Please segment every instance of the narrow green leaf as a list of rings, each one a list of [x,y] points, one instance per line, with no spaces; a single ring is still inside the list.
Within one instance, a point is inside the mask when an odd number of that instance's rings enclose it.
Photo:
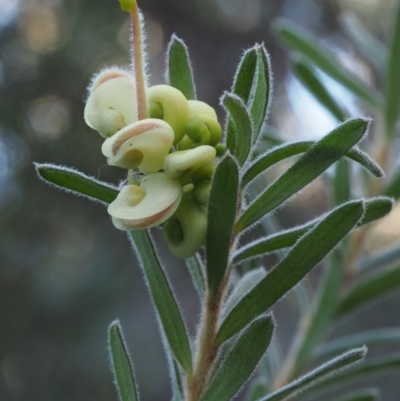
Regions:
[[[332,189],[333,195],[332,199],[335,205],[339,205],[348,201],[351,197],[351,190],[350,163],[346,160],[342,160],[336,164],[333,178],[332,179]]]
[[[242,276],[235,285],[232,291],[225,302],[222,315],[226,316],[235,305],[239,301],[242,296],[253,288],[265,277],[267,273],[263,267],[259,267],[259,268],[249,271]]]
[[[235,396],[252,374],[268,347],[272,337],[274,326],[271,316],[262,316],[250,324],[237,339],[232,349],[223,362],[219,370],[216,372],[210,385],[203,396],[201,397],[201,401],[228,401]]]
[[[52,164],[44,164],[34,163],[36,171],[40,179],[44,180],[46,183],[55,185],[57,188],[65,190],[79,196],[83,196],[93,201],[99,201],[106,204],[113,202],[117,196],[119,192],[118,188],[109,184],[99,181],[92,177],[86,175],[73,169],[61,166],[57,166]]]
[[[336,316],[339,317],[349,313],[373,301],[386,295],[391,292],[400,288],[400,266],[383,271],[378,271],[377,273],[369,275],[359,282],[344,295],[339,304]]]
[[[335,401],[377,401],[380,397],[380,392],[378,389],[372,388],[370,389],[365,389],[352,392],[334,400]]]
[[[278,36],[290,47],[296,50],[309,59],[314,64],[323,71],[345,87],[355,95],[369,104],[375,107],[379,107],[382,97],[380,93],[367,87],[359,78],[348,71],[334,61],[335,59],[334,55],[327,51],[318,44],[316,39],[310,34],[297,25],[285,20],[279,20],[274,24],[274,29]]]
[[[307,374],[292,382],[273,393],[261,399],[260,401],[283,401],[305,392],[307,390],[312,388],[317,384],[325,381],[336,374],[343,371],[348,372],[348,369],[364,359],[367,351],[365,347],[360,348],[349,351],[331,360],[315,369]]]
[[[294,72],[299,79],[303,84],[322,105],[339,121],[344,121],[346,117],[342,109],[331,95],[316,73],[306,60],[300,57],[293,61],[292,67]]]
[[[295,142],[285,143],[279,146],[273,148],[256,158],[249,166],[243,174],[242,183],[243,187],[247,185],[260,174],[272,166],[291,157],[304,153],[310,150],[317,142],[313,141],[301,141]],[[376,177],[380,177],[384,176],[384,172],[376,162],[364,152],[356,147],[346,152],[345,157],[350,159],[358,163],[365,168]]]
[[[400,357],[398,356],[390,357],[384,357],[377,359],[365,362],[361,364],[350,369],[340,373],[332,377],[328,380],[317,387],[316,390],[320,390],[320,388],[326,388],[339,385],[344,382],[353,382],[358,379],[365,380],[368,376],[381,374],[387,372],[400,371]]]
[[[273,86],[272,81],[272,71],[269,56],[263,44],[261,45],[256,45],[255,47],[257,55],[257,70],[254,79],[254,83],[253,94],[249,106],[251,118],[254,126],[253,128],[252,141],[253,145],[257,141],[262,127],[265,121],[272,98],[272,90]]]
[[[238,66],[234,79],[231,92],[239,97],[247,107],[250,98],[253,86],[254,77],[256,73],[257,65],[257,53],[255,47],[253,47],[245,52]],[[232,120],[228,119],[226,126],[226,134],[227,148],[233,151],[236,147],[236,135],[234,126]]]
[[[361,20],[353,13],[345,13],[340,19],[341,24],[350,39],[354,44],[354,50],[357,51],[373,66],[380,76],[383,74],[386,68],[388,56],[388,49],[386,45],[375,37],[371,33],[363,24]]]
[[[190,61],[188,49],[184,42],[176,36],[172,35],[167,52],[167,76],[168,76],[170,85],[181,91],[188,100],[196,100],[196,91],[191,63]]]
[[[356,226],[364,211],[363,201],[352,201],[335,209],[320,221],[298,241],[291,251],[268,273],[266,277],[239,301],[223,322],[217,336],[217,343],[222,343],[238,332],[256,317],[272,306],[306,276],[314,266],[320,262],[339,242],[346,235]]]
[[[221,100],[222,104],[227,111],[230,119],[234,125],[235,139],[235,145],[234,149],[228,148],[238,161],[239,165],[243,165],[250,153],[253,128],[250,116],[245,104],[238,96],[225,92]]]
[[[247,401],[258,401],[265,393],[265,383],[261,380],[257,380],[253,382],[252,382],[245,399]],[[273,344],[271,344],[272,348]]]
[[[343,256],[339,250],[335,249],[330,256],[329,265],[327,265],[320,285],[318,294],[306,318],[301,322],[296,339],[296,343],[294,348],[295,352],[291,369],[290,377],[294,377],[301,369],[307,361],[312,352],[325,333],[334,314],[338,301],[338,294],[343,283]]]
[[[389,181],[389,182],[382,192],[382,194],[390,197],[394,197],[396,200],[400,198],[400,168],[393,176]]]
[[[109,347],[113,371],[115,377],[115,381],[119,395],[121,401],[138,401],[139,399],[136,386],[133,368],[123,336],[121,328],[118,321],[114,321],[109,328]]]
[[[236,232],[240,232],[253,224],[266,214],[277,208],[281,204],[307,185],[320,175],[328,168],[346,154],[347,151],[360,141],[366,132],[369,124],[368,120],[360,119],[350,119],[342,124],[330,133],[316,143],[306,153],[302,155],[298,161],[266,188],[264,192],[250,204],[237,223],[235,227]]]
[[[357,266],[357,270],[362,271],[371,270],[383,267],[391,264],[398,261],[400,258],[400,246],[399,248],[395,248],[381,254],[367,258],[361,261],[359,265]]]
[[[245,260],[250,259],[283,249],[293,246],[301,236],[302,236],[312,228],[315,224],[314,220],[313,222],[272,235],[254,241],[240,248],[234,253],[232,263],[237,264]]]
[[[170,347],[176,359],[182,366],[187,374],[190,374],[192,370],[192,359],[190,345],[187,333],[183,319],[164,270],[162,266],[151,238],[147,230],[136,230],[130,232],[132,243],[149,287],[152,298],[161,324],[163,328]]]
[[[400,67],[400,4],[399,4],[396,11],[392,37],[392,42],[390,47],[385,84],[386,88],[385,118],[387,135],[392,136],[395,134],[395,126],[400,114],[400,73],[399,75]]]
[[[308,223],[254,241],[238,249],[234,254],[232,259],[232,263],[236,264],[248,259],[250,259],[264,255],[275,251],[293,246],[301,236],[302,236],[316,225],[324,216],[322,216]],[[364,200],[365,212],[358,226],[368,224],[385,216],[392,210],[393,203],[392,199],[385,197],[378,197]],[[400,249],[399,251],[399,258],[400,256]]]
[[[192,278],[193,283],[201,301],[203,300],[205,296],[206,288],[204,274],[205,270],[198,254],[197,254],[185,260],[187,266],[189,271]]]
[[[321,358],[344,351],[350,348],[366,345],[370,349],[374,347],[395,345],[400,343],[400,327],[391,328],[376,329],[345,336],[333,340],[317,348],[314,354],[316,358]]]
[[[248,104],[252,91],[254,78],[256,73],[258,60],[257,50],[258,46],[256,46],[247,50],[246,50],[238,66],[234,79],[234,80],[231,92],[241,98],[246,105]]]
[[[217,167],[214,176],[210,193],[208,208],[208,220],[206,244],[206,263],[208,288],[212,295],[217,292],[220,284],[224,277],[228,264],[228,260],[232,238],[233,226],[237,211],[237,205],[239,181],[238,165],[229,153],[220,161]]]

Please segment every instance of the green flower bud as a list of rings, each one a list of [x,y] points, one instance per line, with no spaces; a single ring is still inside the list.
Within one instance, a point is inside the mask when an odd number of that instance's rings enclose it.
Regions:
[[[165,121],[172,127],[175,135],[174,144],[179,143],[185,134],[185,127],[189,119],[189,108],[187,100],[183,94],[176,88],[166,85],[158,85],[148,88],[147,92],[148,104],[149,102],[150,117],[162,118]]]
[[[207,145],[201,146],[194,149],[174,152],[166,156],[164,163],[164,171],[170,178],[177,179],[187,178],[194,172],[204,165],[208,163],[215,158],[216,153],[215,148]]]
[[[203,166],[193,173],[192,177],[192,181],[194,185],[208,179],[211,179],[214,174],[217,164],[215,161]]]
[[[138,116],[136,92],[136,86],[133,77],[127,73],[118,69],[108,69],[100,73],[93,81],[89,89],[89,96],[85,107],[84,114],[85,121],[90,127],[96,130],[105,138],[110,137],[127,125],[134,123],[138,120]]]
[[[210,194],[211,186],[211,179],[207,179],[205,180],[200,182],[195,185],[191,193],[193,197],[197,202],[203,206],[207,206]]]
[[[201,247],[205,243],[207,228],[207,220],[205,210],[196,202],[194,200],[190,194],[184,194],[177,210],[173,216],[164,224],[163,229],[164,235],[167,241],[171,253],[177,257],[182,258],[187,258],[193,256]]]
[[[122,10],[128,12],[132,11],[133,8],[137,6],[137,4],[136,0],[119,0]]]
[[[221,143],[220,143],[215,146],[215,147],[217,154],[218,158],[219,157],[223,156],[226,152],[226,145]]]
[[[204,102],[199,101],[195,100],[189,100],[188,103],[189,104],[190,116],[191,119],[198,119],[204,122],[208,128],[210,135],[210,140],[209,145],[213,146],[217,145],[221,138],[222,130],[218,120],[217,114],[213,108]]]
[[[130,125],[121,130],[112,137],[107,139],[103,144],[102,149],[103,154],[108,158],[108,164],[129,169],[139,168],[143,173],[151,173],[156,172],[162,169],[164,160],[172,146],[174,135],[172,128],[165,121],[154,119],[145,119]]]
[[[162,224],[174,214],[178,207],[182,196],[182,187],[179,182],[171,179],[161,172],[159,173],[150,174],[143,178],[140,185],[129,185],[124,187],[119,194],[114,202],[109,205],[108,212],[112,217],[115,227],[121,230],[127,230],[138,229],[156,226]]]

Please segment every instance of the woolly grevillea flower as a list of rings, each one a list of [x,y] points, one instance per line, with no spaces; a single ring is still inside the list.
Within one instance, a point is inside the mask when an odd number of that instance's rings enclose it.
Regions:
[[[96,130],[105,138],[110,137],[126,126],[138,120],[138,113],[135,82],[133,77],[128,73],[116,68],[112,68],[103,71],[93,79],[91,86],[89,88],[89,96],[85,107],[84,116],[86,123],[92,128]]]
[[[108,212],[112,217],[115,227],[122,230],[128,230],[146,228],[156,226],[162,224],[174,214],[180,203],[182,195],[182,187],[179,181],[169,178],[165,173],[159,172],[147,175],[142,180],[140,185],[128,185],[123,188],[114,202],[109,205]]]
[[[142,173],[153,173],[158,171],[163,168],[164,160],[168,154],[172,146],[174,138],[174,132],[169,124],[162,120],[158,119],[145,119],[136,122],[125,127],[103,143],[102,148],[102,152],[108,159],[108,164],[130,169],[138,168]]]

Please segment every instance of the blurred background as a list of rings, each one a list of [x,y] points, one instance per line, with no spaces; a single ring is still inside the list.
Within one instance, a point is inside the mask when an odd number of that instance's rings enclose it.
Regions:
[[[83,112],[87,86],[93,74],[108,65],[129,66],[129,21],[116,0],[0,0],[0,379],[0,399],[6,401],[40,401],[117,400],[106,349],[107,327],[112,320],[120,317],[134,361],[143,400],[167,401],[170,395],[166,364],[154,314],[145,285],[125,235],[115,230],[104,207],[48,187],[37,179],[31,162],[49,162],[73,167],[105,181],[116,183],[123,178],[124,171],[107,166],[100,150],[102,141],[99,135],[84,124]],[[148,60],[151,85],[164,82],[165,52],[171,34],[175,33],[185,40],[190,49],[199,98],[215,106],[223,122],[223,113],[218,104],[222,92],[230,88],[235,69],[244,50],[256,43],[264,42],[271,56],[275,80],[274,99],[269,124],[287,139],[314,138],[325,134],[336,125],[336,121],[319,106],[289,71],[286,52],[271,32],[271,22],[278,17],[285,17],[298,23],[314,33],[324,45],[331,47],[340,61],[373,87],[377,82],[374,73],[360,56],[343,23],[343,16],[359,19],[372,34],[385,43],[396,0],[144,0],[139,2],[146,19]],[[187,272],[182,262],[170,256],[159,232],[155,231],[159,246],[192,334],[199,316],[199,306]],[[319,180],[278,215],[283,226],[291,226],[320,214],[327,208],[326,196]],[[399,296],[395,295],[337,329],[347,333],[358,329],[394,325],[398,319]],[[295,299],[289,296],[278,308],[279,329],[283,340],[289,336],[294,327]],[[369,110],[360,108],[346,91],[331,82],[332,89],[353,115],[370,115]],[[392,376],[381,380],[386,400],[398,400]]]

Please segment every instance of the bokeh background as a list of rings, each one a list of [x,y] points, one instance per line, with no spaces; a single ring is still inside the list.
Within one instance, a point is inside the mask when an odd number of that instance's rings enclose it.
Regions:
[[[6,401],[41,401],[116,400],[106,349],[107,326],[117,317],[121,320],[135,364],[143,400],[167,401],[170,394],[167,369],[154,314],[142,277],[125,235],[116,231],[103,207],[50,188],[37,180],[32,162],[49,162],[70,166],[103,180],[116,183],[123,178],[123,171],[107,166],[100,151],[101,137],[84,124],[83,112],[87,86],[93,74],[110,65],[129,66],[129,22],[116,0],[0,0],[0,388],[0,399]],[[146,19],[150,82],[155,85],[164,81],[166,46],[172,33],[184,39],[190,48],[199,98],[215,106],[223,122],[222,111],[218,104],[222,92],[230,88],[236,66],[244,50],[257,42],[264,42],[271,55],[275,80],[274,101],[269,124],[288,139],[315,138],[327,133],[336,123],[312,98],[288,70],[287,53],[271,32],[271,22],[278,17],[288,18],[311,30],[327,46],[331,47],[340,61],[372,86],[377,83],[374,73],[360,57],[343,24],[343,16],[352,15],[362,21],[369,31],[385,43],[396,0],[145,0],[139,1]],[[169,255],[159,232],[155,231],[159,246],[192,334],[199,316],[197,298],[183,264]],[[282,224],[288,226],[307,220],[326,209],[327,204],[321,181],[306,191],[279,214]],[[398,295],[394,295],[338,329],[344,332],[398,324]],[[296,308],[295,299],[289,296],[278,308],[279,330],[284,342],[294,328]],[[369,111],[358,106],[348,93],[331,83],[331,87],[354,115],[369,115]],[[398,400],[394,378],[389,376],[381,380],[387,400]]]

